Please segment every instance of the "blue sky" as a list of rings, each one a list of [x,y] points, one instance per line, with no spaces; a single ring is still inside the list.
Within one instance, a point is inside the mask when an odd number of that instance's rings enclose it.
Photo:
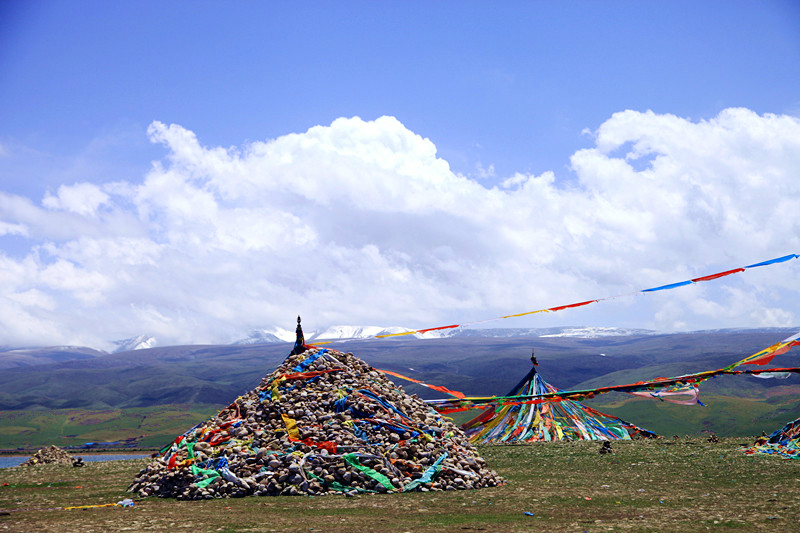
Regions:
[[[301,311],[320,327],[355,323],[420,328],[479,319],[628,292],[800,251],[798,215],[786,212],[798,193],[797,137],[800,100],[800,8],[796,2],[276,2],[5,2],[0,5],[0,312],[0,343],[100,343],[141,333],[154,334],[161,343],[226,341],[253,329],[275,327]],[[600,308],[499,326],[533,326],[563,323],[677,329],[800,324],[798,267],[787,263],[766,277],[753,276],[646,302],[623,301]]]

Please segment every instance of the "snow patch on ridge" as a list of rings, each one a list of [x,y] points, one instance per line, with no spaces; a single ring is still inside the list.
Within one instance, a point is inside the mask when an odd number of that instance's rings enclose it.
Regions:
[[[601,337],[622,336],[648,334],[652,334],[652,331],[636,329],[629,329],[609,327],[581,327],[577,328],[564,328],[560,333],[544,334],[539,337],[570,337],[593,338]]]
[[[116,347],[112,353],[116,353],[135,350],[148,349],[154,347],[157,343],[154,337],[146,335],[140,335],[138,336],[112,342]]]
[[[231,343],[237,345],[245,345],[262,344],[275,343],[294,342],[296,337],[295,331],[285,329],[279,327],[251,330],[248,337]]]

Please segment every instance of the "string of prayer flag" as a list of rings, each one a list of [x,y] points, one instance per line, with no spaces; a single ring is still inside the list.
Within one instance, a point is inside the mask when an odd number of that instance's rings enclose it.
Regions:
[[[615,296],[593,299],[580,302],[518,313],[510,314],[488,319],[460,324],[456,324],[392,333],[381,334],[358,338],[361,340],[373,338],[378,339],[412,335],[421,335],[431,332],[465,327],[504,319],[515,318],[545,312],[550,313],[583,306],[602,301],[610,300],[641,293],[649,293],[677,288],[698,283],[716,280],[731,275],[744,272],[749,269],[782,263],[800,257],[800,254],[789,254],[784,256],[752,264],[744,267],[736,268],[683,281],[671,283]],[[315,341],[313,345],[320,345],[356,339],[337,339],[328,341]]]

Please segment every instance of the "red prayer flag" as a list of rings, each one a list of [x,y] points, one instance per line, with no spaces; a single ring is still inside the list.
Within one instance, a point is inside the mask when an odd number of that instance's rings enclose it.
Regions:
[[[556,311],[559,311],[564,309],[577,307],[587,305],[595,302],[598,300],[588,300],[590,301],[586,301],[578,303],[550,308],[546,310],[553,312]]]
[[[707,281],[723,277],[732,274],[740,272],[744,272],[745,268],[738,268],[731,270],[710,275],[697,278],[690,280],[693,282]]]
[[[459,327],[459,325],[450,325],[448,326],[436,327],[432,328],[417,330],[417,333],[424,333],[432,331],[448,329],[455,328]]]

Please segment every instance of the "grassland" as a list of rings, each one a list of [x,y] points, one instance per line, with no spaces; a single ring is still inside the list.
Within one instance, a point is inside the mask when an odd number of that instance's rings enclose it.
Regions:
[[[67,510],[63,507],[112,503],[131,496],[125,490],[145,460],[87,464],[83,469],[60,466],[20,467],[0,470],[0,531],[72,531],[86,533],[114,531],[210,531],[233,532],[304,531],[356,532],[361,531],[488,531],[499,532],[526,531],[791,531],[800,519],[800,462],[742,454],[739,445],[750,439],[725,438],[719,444],[700,439],[669,439],[614,443],[614,454],[599,454],[599,442],[480,447],[480,451],[492,467],[508,480],[503,487],[473,491],[372,495],[349,498],[336,495],[321,497],[271,497],[187,502],[149,498],[137,501],[133,508],[107,507]]]
[[[110,442],[134,438],[138,448],[158,448],[170,442],[187,429],[217,413],[222,406],[200,404],[196,405],[168,405],[143,408],[93,410],[75,409],[0,411],[0,449],[6,450],[20,448],[31,449],[53,444],[62,447],[79,446],[87,442]]]

